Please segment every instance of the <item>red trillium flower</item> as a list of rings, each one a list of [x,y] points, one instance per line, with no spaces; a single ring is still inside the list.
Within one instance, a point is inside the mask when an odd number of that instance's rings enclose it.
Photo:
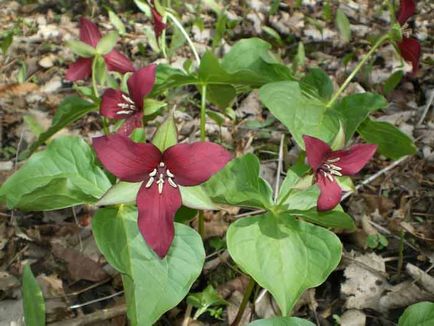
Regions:
[[[402,40],[397,44],[401,55],[404,60],[410,62],[413,68],[412,73],[414,76],[417,72],[419,67],[419,62],[421,55],[421,46],[418,40],[404,36],[403,36]],[[396,14],[397,20],[402,27],[410,17],[414,15],[416,7],[415,0],[400,0],[400,5],[399,10]]]
[[[130,72],[135,70],[133,65],[129,59],[121,53],[115,50],[111,50],[108,54],[104,55],[104,59],[107,66],[108,70],[123,73]],[[79,58],[76,62],[70,65],[66,73],[66,79],[73,81],[86,79],[91,75],[92,67],[92,58]],[[95,48],[102,36],[96,24],[87,19],[82,17],[80,20],[80,30],[79,37],[81,41]]]
[[[152,64],[133,73],[129,78],[127,83],[129,94],[126,94],[119,90],[110,88],[104,91],[100,107],[100,113],[104,116],[114,119],[125,119],[125,123],[119,128],[118,133],[129,136],[135,128],[141,127],[142,123],[144,98],[151,92],[155,81],[156,65]]]
[[[157,38],[161,35],[162,31],[166,28],[166,25],[163,21],[163,17],[161,15],[157,10],[154,3],[154,0],[150,0],[152,1],[150,3],[152,16],[153,18],[154,32]]]
[[[93,143],[97,156],[105,168],[121,180],[129,182],[143,182],[137,195],[138,219],[138,227],[147,244],[162,258],[166,255],[174,236],[174,230],[173,219],[176,212],[181,205],[181,195],[178,186],[193,186],[201,184],[207,180],[214,174],[224,167],[231,158],[231,154],[221,146],[210,142],[181,143],[168,148],[163,153],[154,145],[150,143],[135,143],[127,137],[119,134],[94,138]]]
[[[323,211],[332,209],[339,204],[342,190],[336,180],[336,176],[356,175],[367,163],[375,153],[377,146],[373,144],[357,144],[352,146],[346,150],[341,150],[333,151],[328,144],[317,138],[305,135],[303,137],[306,150],[307,160],[315,174],[315,180],[320,189],[320,195],[317,204],[318,210]]]

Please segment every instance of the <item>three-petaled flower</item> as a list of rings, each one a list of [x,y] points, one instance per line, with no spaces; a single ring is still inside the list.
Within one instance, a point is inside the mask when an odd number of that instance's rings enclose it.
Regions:
[[[110,88],[105,90],[102,97],[100,108],[101,115],[114,119],[125,119],[124,124],[119,128],[118,133],[129,136],[134,129],[142,126],[144,99],[151,91],[155,81],[156,65],[152,64],[133,73],[129,78],[127,83],[129,94],[127,94],[119,90]]]
[[[210,142],[195,142],[190,144],[182,143],[167,148],[163,153],[154,145],[150,143],[135,143],[125,136],[118,134],[94,138],[93,143],[97,156],[105,168],[121,180],[131,182],[143,182],[137,195],[136,201],[138,209],[138,227],[147,244],[162,258],[166,255],[174,236],[174,227],[173,222],[174,216],[182,201],[179,186],[193,186],[201,184],[207,180],[214,174],[224,167],[231,158],[231,154],[221,146]]]
[[[417,73],[419,66],[419,62],[421,55],[421,46],[418,40],[405,36],[403,36],[401,41],[397,44],[402,57],[405,61],[409,61],[412,65],[412,73],[413,75]],[[416,5],[414,0],[400,0],[400,6],[398,11],[396,15],[397,20],[402,27],[410,17],[414,15],[416,9]]]
[[[115,50],[112,50],[104,56],[104,60],[107,66],[108,70],[122,73],[131,72],[135,70],[133,65],[129,59],[121,53]],[[70,65],[66,73],[66,79],[72,81],[87,79],[92,74],[92,58],[79,58],[78,60]],[[81,41],[95,48],[100,40],[102,36],[96,24],[87,19],[82,17],[80,20],[80,28],[79,37]]]
[[[308,163],[315,173],[315,180],[320,189],[320,195],[317,204],[318,210],[323,211],[332,209],[340,203],[342,190],[336,180],[336,176],[344,176],[357,174],[367,163],[372,157],[377,149],[377,145],[371,144],[357,144],[350,147],[350,149],[333,151],[328,144],[317,138],[305,135],[303,137],[305,145],[307,158]]]

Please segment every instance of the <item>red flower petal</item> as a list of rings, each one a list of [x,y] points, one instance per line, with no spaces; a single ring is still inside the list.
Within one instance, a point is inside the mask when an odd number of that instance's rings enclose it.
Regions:
[[[181,205],[181,196],[178,188],[174,188],[166,183],[163,187],[161,195],[158,191],[158,186],[154,183],[150,188],[146,188],[144,182],[137,195],[138,219],[138,227],[143,237],[149,246],[162,258],[167,254],[174,237],[174,222],[173,224],[174,215]]]
[[[150,93],[153,87],[155,81],[156,69],[156,64],[151,64],[133,73],[131,77],[127,81],[128,88],[132,99],[135,103],[138,109],[141,111],[143,110],[143,101],[146,96]]]
[[[232,158],[231,154],[221,146],[217,144],[209,142],[197,142],[189,144],[177,144],[167,149],[163,154],[163,160],[168,168],[175,176],[175,182],[183,186],[192,186],[200,184],[206,181],[214,174],[224,167],[228,161]]]
[[[107,170],[122,180],[132,182],[136,182],[143,181],[147,176],[158,164],[161,160],[161,154],[157,147],[152,144],[136,143],[131,140],[127,137],[119,134],[114,134],[112,135],[93,138],[93,146],[99,159]]]
[[[332,179],[335,181],[331,181],[320,172],[316,176],[316,182],[320,189],[320,195],[317,202],[317,207],[319,211],[325,211],[330,210],[337,206],[341,199],[341,189],[335,179]]]
[[[124,108],[119,107],[117,104],[126,103],[125,99],[121,96],[128,96],[124,94],[119,90],[117,90],[110,88],[104,91],[101,102],[100,107],[100,114],[107,117],[114,119],[125,119],[129,117],[134,114],[134,112],[128,113],[121,113],[124,111],[129,111]]]
[[[109,71],[116,71],[123,74],[127,72],[131,72],[135,71],[135,69],[132,63],[126,56],[119,52],[115,50],[113,50],[104,56],[105,62]]]
[[[132,131],[137,128],[139,128],[143,126],[143,122],[142,117],[143,119],[143,113],[139,112],[135,114],[126,119],[124,123],[122,125],[117,131],[117,133],[127,136],[131,135]]]
[[[80,28],[79,37],[81,41],[86,43],[94,47],[96,47],[96,46],[101,38],[101,34],[96,24],[87,19],[81,16],[80,21]]]
[[[412,75],[416,74],[419,68],[419,62],[421,55],[421,46],[417,39],[411,38],[403,37],[402,41],[398,43],[398,47],[400,51],[400,53],[402,57],[405,61],[411,62],[413,68]]]
[[[340,159],[334,164],[340,167],[342,170],[338,171],[345,175],[353,175],[358,173],[367,163],[373,156],[377,148],[377,145],[371,144],[357,144],[352,146],[346,150],[342,150],[333,152],[327,159],[331,159],[339,157]]]
[[[321,140],[317,138],[311,136],[305,135],[303,137],[305,145],[306,152],[308,163],[315,172],[325,160],[327,156],[331,153],[331,149],[329,145]]]
[[[161,35],[162,31],[166,28],[166,24],[163,22],[163,18],[155,8],[151,8],[151,11],[153,18],[154,32],[157,38]]]
[[[79,58],[76,62],[72,63],[68,68],[65,78],[70,81],[84,80],[88,78],[91,74],[92,68],[92,60],[88,58]]]
[[[412,16],[414,15],[416,7],[415,1],[413,0],[400,0],[400,4],[399,9],[396,15],[398,22],[402,25]]]

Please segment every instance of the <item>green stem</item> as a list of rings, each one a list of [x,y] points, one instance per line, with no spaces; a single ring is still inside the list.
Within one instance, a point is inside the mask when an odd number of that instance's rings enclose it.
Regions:
[[[199,211],[198,220],[198,232],[200,235],[203,240],[205,236],[205,222],[204,215],[203,211]]]
[[[97,57],[95,56],[92,63],[92,86],[94,94],[94,95],[97,99],[99,96],[99,94],[97,86],[96,78],[95,74],[96,66]]]
[[[166,44],[166,29],[163,29],[160,39],[160,46],[163,56],[163,57],[167,59]],[[165,14],[162,19],[163,23],[167,24],[166,23],[167,21],[167,17]]]
[[[182,25],[173,14],[167,11],[166,14],[167,17],[171,19],[174,24],[181,32],[186,39],[193,53],[198,66],[200,65],[200,58],[194,45],[188,34]]]
[[[200,120],[200,137],[201,141],[205,141],[206,139],[206,99],[207,85],[202,85],[201,90],[201,101]]]
[[[358,64],[351,74],[349,75],[345,81],[327,104],[328,108],[332,106],[336,101],[352,80],[360,70],[366,62],[379,47],[388,39],[389,39],[389,34],[385,34],[380,38],[377,41],[367,54],[366,54]]]
[[[246,307],[255,285],[255,280],[251,277],[250,276],[249,282],[245,291],[244,294],[242,301],[240,305],[236,316],[231,326],[237,326],[240,322],[243,315]]]

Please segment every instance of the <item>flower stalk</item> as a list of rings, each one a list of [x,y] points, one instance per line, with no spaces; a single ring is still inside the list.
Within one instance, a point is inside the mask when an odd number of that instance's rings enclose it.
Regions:
[[[244,294],[242,301],[240,305],[236,316],[231,326],[238,326],[240,322],[245,310],[256,283],[252,277],[250,277],[249,282],[245,291]]]
[[[377,41],[370,50],[362,59],[357,65],[353,71],[347,78],[330,100],[327,104],[327,108],[329,108],[333,106],[333,105],[352,80],[357,74],[367,61],[383,43],[387,41],[390,37],[389,32],[378,39]]]

